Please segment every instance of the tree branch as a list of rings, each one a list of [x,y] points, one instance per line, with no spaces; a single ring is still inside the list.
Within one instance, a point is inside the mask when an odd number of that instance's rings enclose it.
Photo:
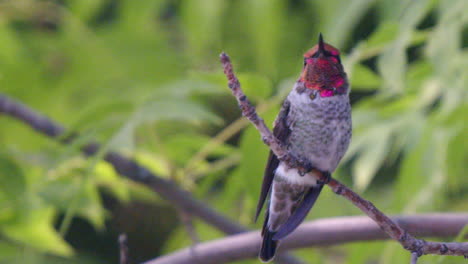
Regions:
[[[144,167],[138,164],[135,160],[129,159],[115,152],[108,152],[103,159],[111,164],[118,173],[132,180],[146,185],[172,204],[191,215],[198,217],[207,223],[217,228],[227,234],[235,234],[248,231],[248,229],[225,217],[208,206],[205,203],[194,198],[191,193],[179,188],[176,184],[163,178],[157,176]],[[48,118],[37,113],[23,104],[14,101],[5,95],[0,94],[0,114],[5,114],[22,121],[34,129],[38,132],[60,141],[62,143],[70,143],[74,137],[63,138],[66,134],[65,129]],[[86,156],[91,156],[95,154],[99,151],[100,147],[99,143],[90,143],[85,145],[81,149]],[[283,255],[276,259],[278,263],[302,263],[293,256]]]
[[[354,216],[352,217],[342,217],[321,219],[309,222],[303,224],[282,242],[279,250],[284,251],[298,248],[328,246],[351,242],[377,240],[381,240],[390,238],[379,227],[374,221],[365,216]],[[218,264],[250,258],[254,258],[257,256],[261,239],[259,231],[255,231],[231,236],[220,239],[198,244],[195,248],[186,248],[144,263],[147,264],[177,264],[190,263],[194,253],[199,263],[214,263]],[[392,217],[393,221],[397,223],[414,235],[428,237],[439,237],[456,236],[468,222],[468,214],[429,214],[409,216],[398,216]]]
[[[377,223],[381,229],[387,233],[391,238],[397,241],[407,250],[418,253],[418,255],[430,254],[445,255],[468,255],[468,243],[457,243],[429,242],[414,238],[377,208],[370,202],[364,199],[347,187],[335,179],[331,179],[328,185],[335,193],[342,196],[351,202],[362,211]],[[284,162],[290,167],[305,170],[304,166],[298,161],[294,159],[273,135],[256,112],[255,108],[250,102],[242,90],[239,82],[233,71],[233,67],[227,54],[221,53],[220,59],[224,69],[224,72],[228,80],[228,85],[236,99],[243,114],[257,129],[260,133],[265,144],[269,146],[278,159]],[[322,181],[326,181],[325,175],[321,175],[319,171],[315,170],[313,175],[319,175]]]
[[[417,264],[417,263],[419,256],[417,252],[413,252],[412,251],[411,256],[410,264]]]
[[[120,254],[119,263],[122,264],[127,264],[129,263],[128,250],[128,246],[127,235],[123,233],[124,234],[120,234],[118,238],[119,248]]]

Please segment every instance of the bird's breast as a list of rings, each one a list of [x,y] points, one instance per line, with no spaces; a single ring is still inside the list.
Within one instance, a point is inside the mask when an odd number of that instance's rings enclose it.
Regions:
[[[290,115],[288,119],[291,131],[287,144],[290,151],[300,158],[308,160],[318,169],[331,172],[335,170],[336,166],[346,150],[351,134],[351,117],[349,100],[347,95],[334,96],[329,98],[318,98],[312,99],[304,93],[302,94],[295,94],[291,93],[289,99],[291,103]]]

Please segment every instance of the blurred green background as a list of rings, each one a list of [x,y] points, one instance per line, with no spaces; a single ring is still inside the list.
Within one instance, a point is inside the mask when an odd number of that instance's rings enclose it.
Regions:
[[[268,150],[257,133],[241,116],[234,99],[229,93],[218,59],[221,51],[226,51],[231,57],[246,93],[258,107],[268,124],[272,123],[281,102],[298,76],[302,66],[302,54],[316,43],[318,33],[322,32],[326,41],[342,50],[345,68],[351,79],[354,129],[352,145],[335,176],[390,215],[440,211],[466,212],[468,208],[468,100],[468,2],[464,0],[381,0],[328,1],[272,0],[201,0],[197,1],[65,0],[59,1],[5,0],[0,2],[0,92],[24,103],[81,134],[79,142],[97,138],[109,149],[120,151],[136,159],[159,175],[172,180],[227,216],[252,229],[261,226],[252,222]],[[117,235],[123,231],[129,235],[130,253],[135,263],[191,245],[192,241],[182,221],[183,215],[144,187],[121,178],[99,157],[85,159],[79,154],[78,145],[64,146],[44,137],[11,118],[0,116],[0,263],[117,263]],[[407,263],[410,255],[395,242],[366,242],[326,248],[296,250],[295,254],[307,263]],[[348,202],[325,190],[308,219],[362,214]],[[193,218],[196,233],[201,241],[222,237],[222,233]],[[422,263],[462,263],[460,258],[424,256]],[[258,263],[253,260],[241,263]]]

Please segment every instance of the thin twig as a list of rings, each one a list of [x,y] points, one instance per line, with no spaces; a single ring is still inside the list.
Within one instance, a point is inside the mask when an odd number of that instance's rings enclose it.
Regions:
[[[413,264],[417,264],[418,258],[419,258],[419,254],[416,252],[412,252],[411,255],[411,262],[409,263]]]
[[[129,263],[128,250],[128,246],[127,235],[125,234],[120,234],[118,240],[119,244],[120,256],[120,264],[127,264]]]
[[[321,247],[361,241],[369,241],[389,239],[388,235],[380,229],[378,225],[367,216],[346,216],[348,217],[325,218],[307,222],[301,225],[291,235],[284,239],[279,250],[288,250],[309,247]],[[258,231],[229,236],[221,239],[198,243],[195,251],[197,259],[200,263],[206,264],[211,263],[220,264],[257,257],[261,239],[259,230]],[[413,235],[424,237],[445,237],[457,235],[463,227],[468,221],[468,213],[442,213],[438,214],[426,214],[406,216],[392,216],[392,219]],[[192,258],[193,252],[191,248],[185,248],[160,257],[147,262],[144,264],[180,264],[189,263]]]
[[[192,244],[189,248],[190,252],[190,262],[195,264],[202,263],[198,259],[196,248],[196,247],[200,241],[200,239],[197,233],[193,224],[193,220],[191,216],[187,213],[182,210],[178,210],[178,214],[180,219],[186,230],[188,235],[190,238],[192,242]]]
[[[237,223],[225,217],[207,205],[205,202],[197,200],[190,192],[185,191],[169,180],[157,176],[134,160],[127,158],[120,154],[115,152],[109,152],[104,155],[104,160],[111,164],[118,173],[133,181],[138,182],[147,186],[157,193],[163,198],[171,202],[175,207],[179,208],[213,226],[227,234],[235,234],[248,231],[248,229]],[[0,93],[0,114],[5,114],[23,122],[38,132],[60,141],[61,143],[70,144],[77,134],[67,133],[63,127],[44,116],[37,113],[25,105],[15,101]],[[87,156],[91,156],[97,154],[101,146],[97,143],[88,143],[80,149]],[[303,263],[290,255],[282,255],[275,259],[279,263]],[[73,135],[68,137],[64,135]]]
[[[397,241],[407,250],[411,252],[416,252],[420,255],[428,254],[445,255],[455,255],[462,256],[468,254],[468,243],[459,243],[429,242],[414,238],[377,208],[370,202],[364,199],[347,187],[335,179],[331,179],[328,185],[335,193],[342,196],[351,202],[362,211],[377,223],[381,229],[387,233],[391,238]],[[257,129],[260,133],[264,142],[273,152],[278,158],[292,168],[305,169],[303,164],[293,158],[274,136],[257,113],[254,106],[250,102],[242,90],[239,82],[233,71],[233,68],[230,59],[226,53],[221,53],[220,59],[223,66],[224,72],[228,80],[228,85],[236,99],[243,114]],[[316,170],[311,173],[319,176],[321,180],[326,181],[326,177]]]
[[[182,210],[178,210],[179,217],[187,232],[189,236],[192,241],[192,244],[195,245],[199,243],[200,241],[199,237],[195,229],[191,215]]]

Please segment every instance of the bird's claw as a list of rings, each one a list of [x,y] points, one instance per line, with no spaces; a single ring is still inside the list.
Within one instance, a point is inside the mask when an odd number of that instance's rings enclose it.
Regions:
[[[315,169],[314,168],[314,167],[310,162],[302,160],[299,160],[300,165],[301,165],[299,169],[298,168],[298,173],[300,176],[304,176],[305,175]]]
[[[317,170],[316,169],[312,164],[312,163],[304,159],[295,157],[295,156],[290,154],[290,158],[289,163],[290,161],[291,168],[297,168],[298,174],[302,177],[304,176],[313,170]]]
[[[331,174],[329,172],[321,171],[321,174],[324,179],[325,180],[317,180],[317,184],[322,185],[324,185],[328,184],[331,180]]]

